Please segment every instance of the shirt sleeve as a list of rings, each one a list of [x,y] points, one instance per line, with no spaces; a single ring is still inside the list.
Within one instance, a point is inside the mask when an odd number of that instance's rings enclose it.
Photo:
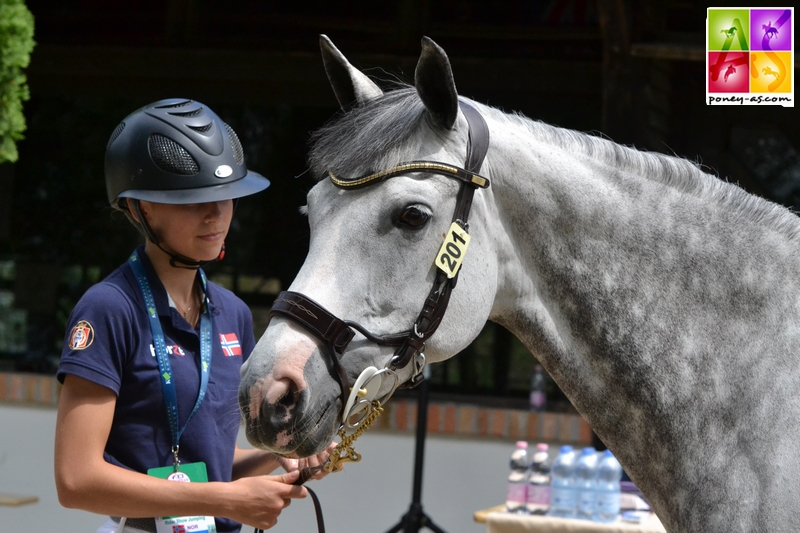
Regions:
[[[135,325],[132,302],[121,290],[112,284],[102,282],[88,289],[71,313],[67,326],[65,339],[57,374],[57,377],[62,384],[67,374],[78,376],[105,387],[119,394],[123,371],[132,351],[133,330]]]

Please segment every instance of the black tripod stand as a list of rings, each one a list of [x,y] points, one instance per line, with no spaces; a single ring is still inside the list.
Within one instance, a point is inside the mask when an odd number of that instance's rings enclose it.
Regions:
[[[427,427],[428,395],[428,381],[429,373],[426,366],[423,373],[424,378],[418,386],[419,396],[417,410],[416,443],[412,501],[408,510],[399,523],[392,527],[387,533],[397,533],[401,531],[405,533],[417,533],[423,528],[427,528],[436,533],[446,533],[441,529],[422,511],[421,496],[424,450]]]

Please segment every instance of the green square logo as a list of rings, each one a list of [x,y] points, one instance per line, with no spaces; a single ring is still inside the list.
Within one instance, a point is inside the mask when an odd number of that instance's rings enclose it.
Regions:
[[[750,47],[750,9],[728,8],[720,9],[708,8],[708,26],[707,30],[709,51],[748,51]]]

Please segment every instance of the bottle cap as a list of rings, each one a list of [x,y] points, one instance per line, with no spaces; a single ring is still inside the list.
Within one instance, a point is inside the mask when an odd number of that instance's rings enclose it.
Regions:
[[[596,449],[593,447],[584,447],[581,454],[586,455],[596,454]]]
[[[560,452],[563,453],[567,453],[573,451],[573,447],[570,445],[562,445],[560,448]]]
[[[526,448],[528,447],[528,443],[525,441],[517,441],[516,443],[516,447],[522,449]]]
[[[540,451],[547,451],[549,448],[548,444],[544,443],[538,443],[536,448]]]

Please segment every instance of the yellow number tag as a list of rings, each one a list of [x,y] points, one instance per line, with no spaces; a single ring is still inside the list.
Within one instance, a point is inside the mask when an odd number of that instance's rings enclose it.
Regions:
[[[455,277],[461,265],[470,241],[470,236],[467,231],[455,222],[453,222],[450,227],[447,235],[437,255],[436,266],[446,273],[449,279]]]

